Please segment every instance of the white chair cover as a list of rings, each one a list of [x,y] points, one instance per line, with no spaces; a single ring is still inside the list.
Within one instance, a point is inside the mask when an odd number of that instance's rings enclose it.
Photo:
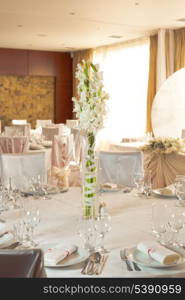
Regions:
[[[59,127],[42,127],[42,135],[44,136],[45,140],[49,141],[53,141],[55,135],[59,135]]]
[[[11,136],[8,137],[4,136],[0,136],[0,153],[22,153],[27,151],[29,147],[29,141],[28,137],[24,136],[17,136],[19,137]]]
[[[12,124],[15,125],[23,125],[27,124],[27,120],[12,120]]]
[[[36,128],[40,127],[44,127],[52,124],[52,120],[36,120]]]
[[[79,120],[66,120],[66,123],[67,127],[71,128],[75,128],[78,127],[79,123]]]
[[[0,173],[3,178],[3,181],[8,183],[8,178],[12,177],[15,185],[20,187],[24,185],[24,178],[30,178],[34,176],[39,175],[43,178],[45,183],[47,183],[47,170],[45,162],[45,154],[42,152],[33,153],[35,152],[31,153],[17,154],[1,154],[0,157],[0,169],[1,169]]]
[[[9,126],[5,126],[4,135],[7,136],[30,136],[31,126],[29,123],[27,124],[22,124]]]
[[[67,135],[69,136],[64,135],[66,136],[55,136],[54,139],[52,149],[52,172],[53,184],[64,186],[79,186],[81,181],[80,180],[80,172],[79,167],[74,164],[74,148],[73,135]]]
[[[185,139],[185,129],[182,129],[181,136],[182,139]]]
[[[125,186],[134,186],[133,178],[134,174],[134,173],[141,172],[143,169],[143,156],[141,152],[106,152],[100,151],[98,154],[99,158],[99,162],[101,173],[100,172],[100,177],[99,179],[101,184],[109,182],[110,183],[114,183]]]

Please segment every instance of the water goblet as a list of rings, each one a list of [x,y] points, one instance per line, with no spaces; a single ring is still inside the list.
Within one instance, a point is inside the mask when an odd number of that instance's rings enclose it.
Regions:
[[[33,204],[33,199],[27,199],[26,203],[24,207],[24,214],[23,218],[24,226],[24,236],[22,244],[23,244],[23,247],[27,248],[32,247],[36,247],[37,245],[37,244],[33,239],[34,230],[38,225],[40,222],[40,212],[38,208]]]
[[[84,244],[84,248],[88,250],[90,252],[94,250],[95,241],[96,237],[95,238],[94,220],[93,215],[85,216],[85,214],[84,214],[79,218],[77,226],[77,233],[82,240]]]
[[[176,175],[175,182],[175,193],[178,199],[177,206],[181,206],[181,207],[185,206],[185,176],[178,175],[177,177]]]
[[[106,253],[110,251],[104,247],[104,240],[106,235],[111,229],[111,216],[106,212],[102,214],[101,212],[101,210],[95,220],[95,222],[94,224],[97,235],[97,239],[96,250],[102,252],[102,253]]]
[[[145,170],[144,173],[144,180],[143,178],[144,182],[143,191],[144,195],[148,198],[151,194],[152,189],[151,176],[151,171],[149,170]]]
[[[168,222],[169,226],[174,233],[173,240],[173,245],[176,246],[184,246],[184,242],[180,240],[179,239],[179,235],[180,231],[184,228],[185,224],[185,212],[180,209],[182,208],[175,207],[171,213],[169,217],[169,221]]]
[[[135,173],[134,176],[133,180],[136,187],[137,193],[136,191],[136,196],[140,196],[143,195],[144,185],[144,173],[142,172],[138,172],[140,173]]]
[[[169,244],[171,244],[174,238],[174,234],[169,225],[169,218],[171,210],[171,206],[170,208],[167,204],[160,203],[154,202],[156,203],[152,203],[152,232],[156,238],[159,243],[164,245]]]

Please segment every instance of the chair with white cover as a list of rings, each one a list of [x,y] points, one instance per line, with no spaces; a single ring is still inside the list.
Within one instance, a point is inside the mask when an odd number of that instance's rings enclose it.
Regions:
[[[184,139],[185,139],[185,129],[182,129],[181,134],[181,138]]]
[[[55,136],[53,141],[52,152],[52,176],[54,184],[60,185],[63,186],[79,186],[80,184],[80,173],[79,168],[74,162],[74,148],[73,135],[66,135],[64,136]]]
[[[27,120],[12,120],[12,124],[15,125],[23,125],[27,124]]]
[[[101,151],[98,153],[99,159],[99,163],[101,172],[100,179],[100,184],[111,183],[112,183],[124,186],[134,186],[134,180],[133,182],[134,173],[138,173],[142,171],[143,169],[143,157],[142,153],[138,151],[136,152],[107,152]]]
[[[59,135],[59,127],[42,127],[42,135],[43,135],[45,140],[48,141],[53,141],[55,135]]]
[[[68,119],[67,121],[66,119],[66,124],[68,128],[77,128],[79,124],[79,120],[73,119]]]
[[[5,136],[30,136],[31,127],[30,123],[26,123],[28,124],[20,124],[9,126],[5,126],[4,133]]]
[[[49,120],[36,120],[36,128],[41,127],[43,127],[48,126],[52,124],[52,120],[51,119]]]
[[[18,154],[1,154],[0,157],[0,171],[4,183],[7,184],[10,177],[13,178],[13,181],[16,186],[20,188],[25,186],[24,178],[33,178],[31,177],[40,175],[43,180],[43,182],[47,183],[47,170],[45,162],[45,156],[44,152],[28,152],[30,153]]]
[[[0,136],[0,153],[22,153],[27,151],[29,147],[29,138],[25,136]]]

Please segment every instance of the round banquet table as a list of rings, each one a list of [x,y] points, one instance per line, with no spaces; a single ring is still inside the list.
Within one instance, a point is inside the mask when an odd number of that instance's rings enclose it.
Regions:
[[[104,246],[110,250],[109,256],[102,273],[99,277],[158,277],[185,277],[185,264],[171,268],[144,268],[139,272],[128,272],[124,263],[120,258],[120,249],[127,247],[132,247],[141,241],[148,239],[153,239],[151,232],[151,217],[152,203],[155,201],[167,203],[174,206],[176,199],[151,198],[149,199],[136,197],[134,190],[131,193],[115,192],[106,192],[102,194],[102,200],[106,203],[107,209],[111,217],[112,228],[105,238]],[[41,222],[35,230],[34,238],[39,244],[41,248],[45,245],[52,245],[56,243],[75,244],[82,248],[83,244],[76,232],[76,228],[81,212],[81,193],[79,187],[70,188],[68,192],[52,195],[51,199],[35,199],[35,204],[40,210],[41,218]],[[47,277],[55,278],[74,277],[93,277],[86,275],[82,275],[81,270],[84,264],[83,262],[76,265],[65,267],[56,268],[46,267]],[[3,213],[3,218],[7,219],[7,224],[11,225],[16,220],[20,213],[20,210],[11,210]],[[22,201],[27,201],[26,196]]]

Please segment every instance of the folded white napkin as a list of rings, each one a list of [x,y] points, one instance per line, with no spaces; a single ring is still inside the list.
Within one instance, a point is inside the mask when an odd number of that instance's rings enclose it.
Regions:
[[[10,232],[9,232],[5,234],[1,237],[0,238],[0,248],[4,248],[9,246],[13,243],[15,242],[14,235]]]
[[[49,248],[44,254],[44,259],[48,264],[55,265],[59,262],[66,258],[68,256],[77,251],[78,247],[75,245],[70,245],[66,246],[62,245],[58,245],[57,247],[53,248]]]
[[[29,149],[32,150],[39,150],[44,149],[44,146],[37,144],[30,143],[29,145]]]
[[[146,254],[155,260],[162,264],[167,265],[175,264],[180,258],[180,254],[177,253],[172,251],[172,250],[166,248],[155,241],[149,240],[147,240],[142,242],[137,245],[137,249]]]
[[[43,141],[42,144],[42,146],[47,147],[52,147],[52,141]]]
[[[104,183],[103,186],[105,188],[116,189],[117,188],[117,184],[106,182],[108,183]]]
[[[4,223],[0,223],[0,234],[4,234],[2,233],[6,231],[5,223],[4,225]]]

